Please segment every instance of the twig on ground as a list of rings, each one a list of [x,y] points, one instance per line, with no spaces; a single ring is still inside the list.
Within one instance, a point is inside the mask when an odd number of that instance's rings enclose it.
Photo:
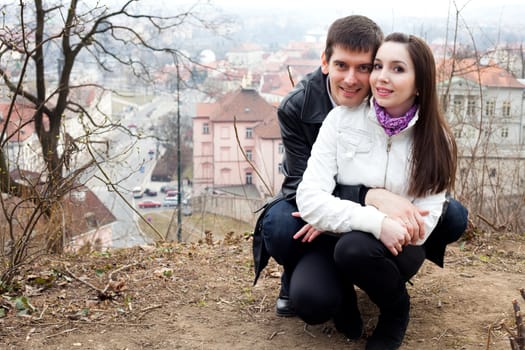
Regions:
[[[112,271],[108,276],[108,282],[104,288],[105,289],[101,289],[86,281],[80,278],[74,274],[65,266],[64,267],[65,271],[73,278],[89,287],[94,290],[98,293],[98,297],[100,300],[113,299],[114,295],[113,295],[107,291],[113,284],[113,275],[123,270],[136,265],[140,263],[136,261],[136,263],[125,265]]]
[[[61,332],[49,335],[45,337],[47,339],[58,336],[63,334],[72,332],[78,329],[76,328],[70,328],[72,329],[67,329]]]
[[[308,330],[308,325],[306,322],[304,325],[303,331],[304,329],[305,334],[306,333],[313,338],[316,338],[316,336]]]
[[[142,312],[140,316],[135,319],[138,320],[142,319],[149,311],[160,308],[164,305],[159,304],[161,305],[154,305],[146,308],[140,311]]]
[[[33,333],[36,331],[36,328],[31,328],[27,335],[26,336],[25,340],[28,341]]]
[[[266,295],[264,295],[261,300],[257,308],[259,313],[261,313],[262,312],[264,308],[264,304],[266,297]]]
[[[39,317],[34,320],[37,321],[42,319],[44,314],[48,307],[48,306],[49,305],[45,304],[42,311],[39,316]]]
[[[272,340],[275,336],[284,334],[286,332],[282,331],[275,331],[269,336],[268,340]]]
[[[73,278],[78,281],[82,283],[92,289],[96,291],[100,294],[103,294],[103,290],[102,290],[90,283],[86,281],[85,281],[74,274],[65,266],[64,267],[65,271]]]

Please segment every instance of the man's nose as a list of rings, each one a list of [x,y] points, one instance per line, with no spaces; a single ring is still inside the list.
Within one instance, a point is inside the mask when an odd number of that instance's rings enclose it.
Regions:
[[[355,83],[357,79],[356,78],[356,69],[352,67],[350,68],[349,68],[344,80],[345,82],[346,83],[350,85]]]

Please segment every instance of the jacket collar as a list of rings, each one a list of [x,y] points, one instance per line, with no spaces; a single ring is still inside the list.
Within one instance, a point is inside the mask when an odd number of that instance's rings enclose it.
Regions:
[[[301,114],[301,120],[306,123],[322,123],[328,113],[333,107],[327,88],[327,82],[326,84],[327,75],[323,74],[320,67],[312,73],[306,83],[305,90],[305,97]]]

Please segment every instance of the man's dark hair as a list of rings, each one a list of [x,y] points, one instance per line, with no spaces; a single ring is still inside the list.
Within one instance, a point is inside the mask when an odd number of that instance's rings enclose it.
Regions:
[[[382,43],[383,37],[383,32],[377,24],[366,16],[358,15],[352,15],[346,17],[340,18],[333,22],[329,29],[327,36],[325,48],[325,52],[326,62],[330,61],[335,46],[339,46],[345,49],[360,52],[372,52],[372,57],[374,57],[380,44]]]

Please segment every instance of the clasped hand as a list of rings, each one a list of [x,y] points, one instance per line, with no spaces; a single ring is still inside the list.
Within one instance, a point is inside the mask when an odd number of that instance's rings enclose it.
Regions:
[[[425,237],[425,233],[423,216],[428,215],[429,211],[419,209],[415,206],[407,199],[383,189],[370,189],[367,195],[366,204],[375,207],[386,216],[382,223],[379,239],[395,257],[403,250],[403,247],[409,244],[416,244],[417,241]],[[302,242],[311,242],[323,232],[306,223],[293,237],[295,239],[301,239]],[[292,217],[301,218],[300,212],[293,212]]]

